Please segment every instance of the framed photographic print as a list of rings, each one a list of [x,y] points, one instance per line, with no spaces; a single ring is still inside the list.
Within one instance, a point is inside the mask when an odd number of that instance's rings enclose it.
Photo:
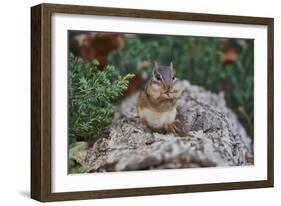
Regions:
[[[40,201],[55,201],[145,195],[149,195],[273,187],[274,172],[273,161],[273,18],[268,18],[144,10],[49,4],[41,4],[31,8],[31,97],[31,197]]]

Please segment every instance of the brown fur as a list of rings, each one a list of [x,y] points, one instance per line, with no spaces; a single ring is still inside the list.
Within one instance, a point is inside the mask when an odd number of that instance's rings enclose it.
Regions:
[[[141,121],[147,125],[151,129],[158,132],[160,131],[171,132],[176,133],[176,128],[174,122],[176,115],[176,102],[181,93],[181,86],[178,81],[174,81],[168,91],[164,81],[163,84],[155,81],[153,76],[148,82],[146,86],[145,91],[141,92],[139,96],[137,108]]]

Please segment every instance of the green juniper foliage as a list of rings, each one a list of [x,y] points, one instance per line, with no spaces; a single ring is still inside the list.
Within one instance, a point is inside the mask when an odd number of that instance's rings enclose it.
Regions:
[[[98,62],[94,60],[90,63],[84,65],[80,58],[76,57],[71,53],[69,56],[68,90],[69,100],[68,104],[69,110],[69,131],[70,143],[75,142],[77,137],[97,138],[112,121],[114,110],[114,103],[119,96],[127,89],[129,81],[134,75],[128,74],[124,76],[120,76],[117,70],[112,66],[108,66],[102,71],[98,70],[97,67]]]

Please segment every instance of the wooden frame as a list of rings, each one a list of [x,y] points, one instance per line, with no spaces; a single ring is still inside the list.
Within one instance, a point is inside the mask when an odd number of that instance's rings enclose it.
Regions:
[[[274,177],[274,148],[273,135],[274,131],[273,126],[273,112],[274,108],[273,97],[273,48],[274,22],[272,18],[249,17],[206,14],[176,12],[158,11],[126,9],[68,5],[42,4],[31,8],[31,101],[31,197],[42,202],[53,201],[72,200],[116,197],[146,195],[153,195],[177,193],[212,191],[241,189],[273,187]],[[268,130],[268,139],[267,180],[261,181],[255,181],[224,183],[157,187],[128,189],[106,190],[77,192],[57,193],[52,193],[51,188],[51,84],[51,17],[53,13],[62,13],[88,15],[132,17],[195,21],[232,23],[262,25],[266,25],[268,29]]]

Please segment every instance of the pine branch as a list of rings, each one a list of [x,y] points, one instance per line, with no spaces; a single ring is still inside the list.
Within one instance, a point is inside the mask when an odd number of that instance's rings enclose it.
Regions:
[[[112,66],[108,66],[102,71],[97,70],[97,62],[95,60],[88,64],[83,64],[81,60],[70,53],[69,60],[69,129],[70,137],[81,136],[91,136],[95,138],[102,133],[105,128],[111,123],[114,111],[114,102],[128,87],[129,80],[135,75],[132,74],[128,74],[124,76],[120,76],[117,70]]]

